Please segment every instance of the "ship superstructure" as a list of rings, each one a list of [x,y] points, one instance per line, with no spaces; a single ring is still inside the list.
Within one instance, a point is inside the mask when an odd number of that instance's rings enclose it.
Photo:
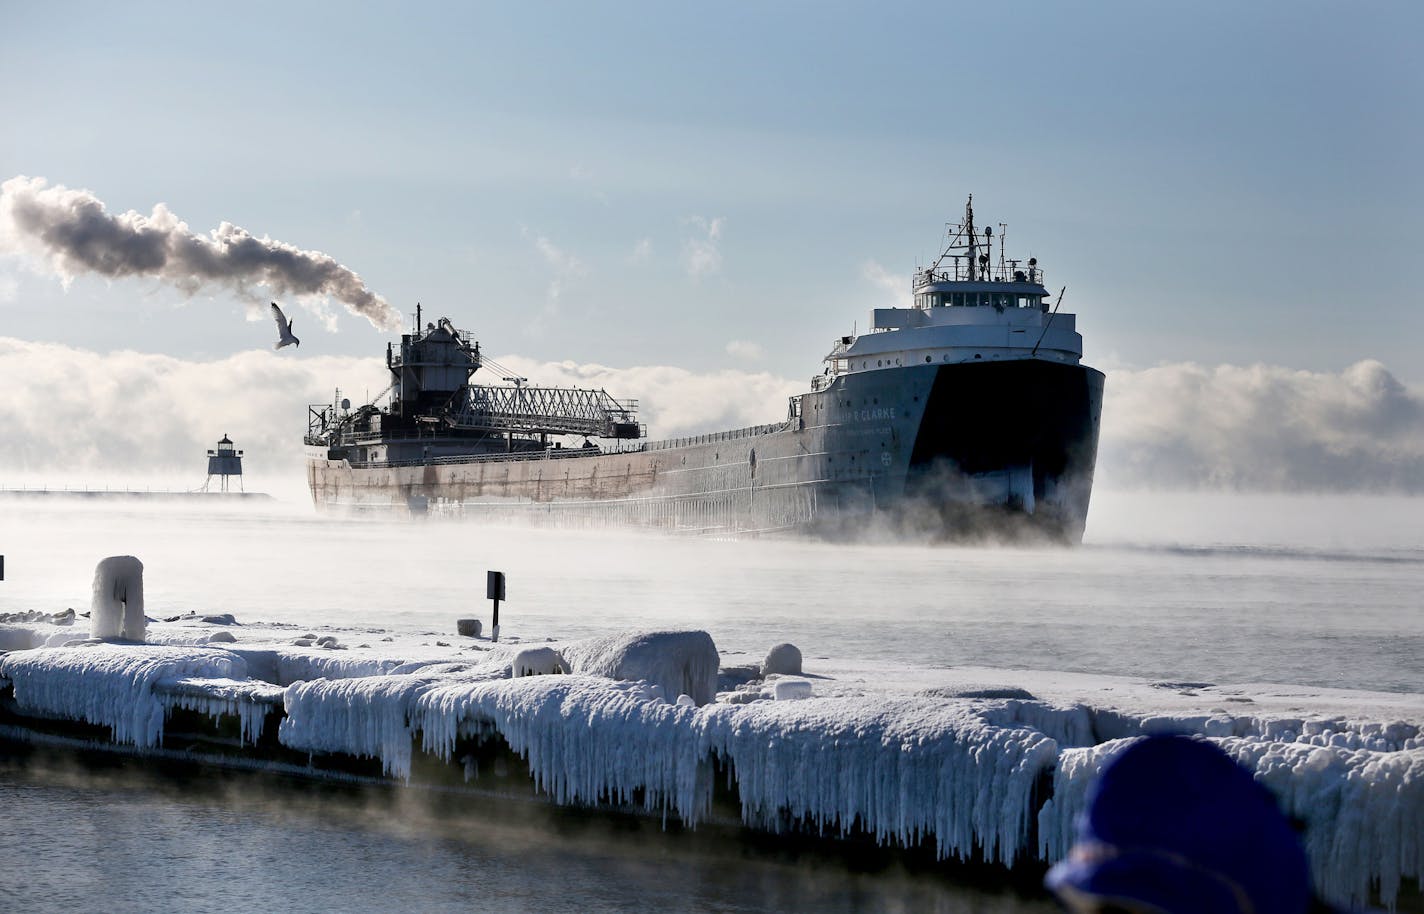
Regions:
[[[874,309],[868,333],[838,337],[808,392],[792,397],[781,422],[680,439],[645,441],[634,401],[615,399],[605,392],[528,386],[524,378],[507,377],[505,386],[470,383],[482,363],[479,345],[444,319],[402,336],[400,353],[387,349],[392,382],[387,406],[336,404],[313,407],[307,437],[310,485],[318,507],[381,508],[493,518],[538,518],[560,523],[639,525],[694,532],[745,533],[791,530],[839,535],[899,531],[945,538],[981,532],[1034,533],[1075,542],[1081,539],[1090,495],[1103,391],[1103,374],[1081,364],[1082,344],[1073,315],[1060,312],[1035,259],[1007,260],[1000,226],[996,259],[992,226],[978,234],[970,198],[963,222],[950,227],[942,255],[914,274],[909,307]],[[583,436],[583,446],[564,447],[560,436]]]

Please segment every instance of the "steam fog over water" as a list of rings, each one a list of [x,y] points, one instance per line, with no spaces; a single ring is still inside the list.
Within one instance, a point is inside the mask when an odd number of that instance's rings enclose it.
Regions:
[[[101,556],[130,552],[145,561],[149,615],[231,612],[240,620],[453,634],[455,618],[490,614],[483,587],[487,568],[507,571],[510,592],[500,620],[507,640],[582,637],[621,628],[706,628],[724,652],[745,652],[755,660],[774,642],[792,641],[810,657],[860,658],[914,668],[967,665],[1232,682],[1270,682],[1395,691],[1424,692],[1424,619],[1418,611],[1417,585],[1424,568],[1424,511],[1419,499],[1354,496],[1250,496],[1099,493],[1082,548],[935,547],[900,544],[851,545],[774,539],[726,541],[623,532],[485,527],[471,522],[344,520],[319,517],[298,500],[214,509],[187,505],[7,501],[0,527],[6,562],[0,611],[87,609],[93,566]]]
[[[703,628],[734,662],[759,660],[770,645],[790,640],[803,650],[809,675],[825,657],[900,670],[964,666],[1066,671],[1218,683],[1274,682],[1368,690],[1424,693],[1424,615],[1419,612],[1418,583],[1424,570],[1424,505],[1419,498],[1098,493],[1081,548],[1018,548],[699,539],[611,531],[499,528],[454,521],[341,520],[316,516],[300,495],[280,501],[214,507],[187,503],[82,501],[49,497],[0,500],[0,552],[6,556],[0,611],[88,609],[94,564],[103,556],[130,552],[144,560],[147,614],[232,613],[239,621],[350,629],[346,642],[377,641],[385,630],[453,640],[457,617],[489,618],[484,571],[505,570],[510,596],[500,615],[505,640],[582,637],[622,628]],[[599,830],[490,816],[432,816],[403,791],[327,796],[267,782],[229,789],[207,782],[198,792],[152,775],[139,783],[12,762],[0,765],[0,799],[12,843],[80,864],[59,876],[42,865],[6,870],[0,890],[15,911],[180,910],[515,911],[556,908],[595,911],[906,911],[1047,912],[1048,901],[1001,888],[985,892],[952,873],[855,872],[846,862],[778,856],[728,842],[714,851],[651,826]]]
[[[856,874],[829,860],[783,859],[765,852],[754,856],[725,840],[720,843],[662,835],[654,821],[633,830],[585,820],[548,821],[545,809],[530,810],[528,821],[511,820],[507,807],[496,817],[437,811],[437,797],[257,782],[250,778],[201,785],[166,783],[129,772],[108,775],[40,764],[24,768],[0,762],[0,803],[6,811],[7,836],[16,847],[43,848],[47,859],[84,861],[78,866],[36,865],[0,874],[0,897],[11,911],[44,912],[339,912],[378,914],[393,911],[443,912],[560,910],[586,912],[724,912],[797,911],[956,912],[1050,914],[1054,905],[1007,889],[982,890],[898,871]]]

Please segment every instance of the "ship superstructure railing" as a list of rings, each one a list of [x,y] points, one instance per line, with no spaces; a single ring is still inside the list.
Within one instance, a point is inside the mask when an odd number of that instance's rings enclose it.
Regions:
[[[644,450],[660,450],[714,443],[760,436],[786,430],[790,425],[785,422],[752,426],[702,435],[660,440],[645,443]]]
[[[1005,260],[986,269],[976,264],[971,272],[968,257],[960,255],[951,257],[932,268],[926,268],[915,273],[912,282],[912,288],[916,290],[927,284],[940,282],[967,281],[990,283],[1025,282],[1045,284],[1045,272],[1035,266],[1031,267],[1018,260]]]
[[[570,459],[602,455],[648,452],[703,445],[756,437],[787,430],[790,423],[783,422],[746,427],[714,433],[639,443],[633,446],[589,447],[543,448],[471,455],[434,456],[395,461],[386,460],[350,461],[353,467],[394,467],[488,463],[518,461]]]
[[[396,461],[386,460],[349,461],[352,467],[361,468],[373,467],[390,468],[433,465],[454,465],[524,461],[570,459],[612,453],[596,447],[584,448],[550,448],[480,454],[423,457]]]
[[[517,386],[507,387],[470,385],[465,398],[447,414],[449,424],[455,428],[505,432],[523,432],[615,438],[638,438],[643,432],[636,419],[637,400],[617,400],[602,389],[588,390],[573,388]]]

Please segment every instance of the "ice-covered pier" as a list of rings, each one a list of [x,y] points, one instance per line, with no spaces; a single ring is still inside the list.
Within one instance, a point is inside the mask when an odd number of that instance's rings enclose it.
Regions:
[[[800,655],[785,647],[762,658],[723,657],[705,632],[641,632],[566,642],[495,644],[477,638],[364,630],[312,631],[193,614],[165,621],[147,619],[140,640],[92,639],[82,618],[33,612],[0,617],[0,734],[11,740],[84,739],[140,752],[169,751],[180,727],[186,748],[205,731],[210,761],[232,758],[296,761],[314,773],[360,770],[410,783],[437,771],[462,783],[487,783],[494,749],[522,759],[534,789],[551,802],[651,812],[695,827],[726,802],[745,825],[776,832],[869,836],[884,844],[931,847],[940,858],[976,859],[1007,866],[1061,858],[1095,773],[1135,736],[1167,730],[1197,734],[1218,744],[1272,790],[1288,813],[1302,820],[1319,891],[1340,903],[1418,898],[1424,850],[1424,696],[1275,686],[1153,682],[1055,673],[975,669],[912,671],[822,659],[799,671]]]

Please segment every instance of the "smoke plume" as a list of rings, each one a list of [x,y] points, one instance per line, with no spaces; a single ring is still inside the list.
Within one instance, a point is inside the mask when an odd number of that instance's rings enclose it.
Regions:
[[[17,176],[0,184],[0,247],[40,256],[66,284],[83,273],[113,278],[144,277],[166,282],[190,295],[209,285],[224,287],[257,302],[264,302],[267,293],[277,296],[318,296],[334,298],[378,328],[392,331],[401,325],[398,312],[366,286],[359,276],[325,253],[306,250],[264,236],[260,238],[225,221],[205,236],[194,233],[161,202],[146,216],[133,210],[115,216],[92,192],[48,184],[44,178]],[[267,290],[260,295],[248,288],[256,284]]]

